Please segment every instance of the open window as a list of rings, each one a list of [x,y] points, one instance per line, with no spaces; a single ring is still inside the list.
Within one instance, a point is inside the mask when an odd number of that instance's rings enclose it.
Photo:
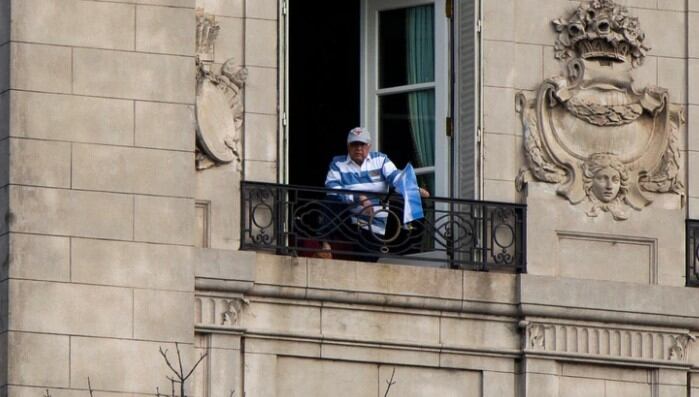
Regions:
[[[461,166],[453,161],[474,164],[475,151],[464,150],[464,142],[471,149],[475,146],[475,110],[456,104],[459,112],[470,113],[465,139],[455,140],[447,136],[447,117],[452,117],[452,98],[463,94],[454,87],[461,80],[453,78],[454,67],[461,73],[460,59],[476,58],[475,43],[459,44],[469,53],[454,55],[456,40],[450,36],[454,30],[461,39],[460,28],[453,29],[446,11],[446,0],[334,0],[332,8],[324,7],[324,3],[305,0],[287,0],[285,49],[288,95],[283,112],[288,123],[285,130],[288,178],[284,181],[293,184],[319,186],[323,185],[328,164],[333,156],[346,153],[345,138],[351,128],[358,125],[367,126],[373,135],[373,150],[384,151],[401,169],[410,161],[417,172],[420,184],[439,196],[462,196],[462,184],[474,184],[474,175],[463,175]],[[466,31],[475,30],[474,0],[459,0],[457,5],[470,10],[458,13],[470,19],[457,24],[467,26]],[[472,88],[476,62],[470,62],[466,79]],[[462,124],[458,122],[456,130],[457,138]],[[450,188],[458,178],[457,189]],[[474,41],[474,35],[469,35],[466,40]],[[472,107],[476,102],[470,99],[468,105]]]

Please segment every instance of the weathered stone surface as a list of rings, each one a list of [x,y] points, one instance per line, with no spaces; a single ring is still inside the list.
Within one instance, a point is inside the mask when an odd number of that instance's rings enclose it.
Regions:
[[[228,60],[232,59],[241,66],[244,62],[245,46],[245,38],[244,34],[245,26],[245,19],[236,17],[217,17],[216,21],[219,25],[221,29],[219,34],[215,42],[215,48],[214,59],[216,63],[222,64]]]
[[[240,211],[230,211],[238,204],[240,196],[240,184],[241,176],[239,171],[237,171],[235,162],[196,173],[196,199],[201,200],[206,200],[210,202],[210,217],[212,221],[209,225],[210,239],[209,244],[210,248],[225,249],[238,249],[240,239]]]
[[[643,26],[652,48],[649,54],[661,56],[681,58],[686,56],[686,49],[685,16],[683,12],[642,9],[636,9],[632,11],[639,17],[641,25]]]
[[[80,283],[130,287],[189,291],[193,291],[193,275],[192,264],[193,256],[190,248],[152,244],[73,238],[71,242],[72,264],[72,281]]]
[[[486,154],[484,167],[485,177],[489,179],[498,180],[507,180],[514,181],[517,175],[517,170],[514,163],[516,158],[515,151],[515,139],[513,135],[485,133],[484,138],[484,142]]]
[[[71,188],[71,144],[63,142],[53,142],[38,140],[9,138],[9,148],[12,158],[26,160],[22,161],[11,161],[10,166],[10,183],[14,184],[66,188]]]
[[[450,346],[473,347],[516,350],[520,347],[520,343],[517,326],[514,322],[508,321],[491,321],[483,319],[473,319],[444,317],[441,319],[440,332],[440,343]]]
[[[184,152],[83,144],[74,144],[73,148],[72,163],[72,186],[78,189],[184,197],[191,196],[194,182],[193,154]]]
[[[133,145],[133,126],[134,122],[133,101],[110,99],[18,91],[12,91],[12,104],[11,135],[32,138],[111,144],[118,145]]]
[[[245,28],[245,63],[250,66],[277,67],[277,24],[276,20],[246,19]],[[248,1],[248,4],[261,4],[268,2],[275,6],[277,2],[266,0],[257,0],[253,1]],[[250,8],[246,11],[250,13]]]
[[[341,397],[372,396],[377,396],[377,384],[379,384],[377,366],[371,364],[349,363],[337,361],[331,361],[289,358],[283,357],[278,359],[276,367],[277,381],[277,396],[294,397],[304,397],[314,395],[321,395]],[[271,394],[256,394],[260,395],[271,396]]]
[[[245,0],[245,10],[247,18],[264,19],[276,20],[278,16],[277,13],[277,2],[274,0]]]
[[[277,386],[282,382],[270,382],[269,378],[269,374],[277,374],[277,378],[279,377],[277,365],[277,355],[245,353],[244,358],[245,363],[243,375],[245,380],[244,387],[245,387],[244,394],[251,396],[257,396],[278,397],[277,391],[281,385]],[[280,393],[279,397],[289,395]],[[290,387],[295,387],[295,384]]]
[[[194,17],[192,9],[152,6],[136,6],[136,50],[140,51],[191,56],[194,52],[195,32],[191,27]]]
[[[51,281],[69,281],[71,273],[70,260],[70,238],[13,233],[3,239],[9,239],[9,255],[7,264],[10,277]]]
[[[11,321],[12,330],[24,331],[105,336],[127,338],[132,336],[133,326],[132,308],[133,304],[132,293],[130,289],[49,282],[18,280],[10,280],[10,311],[13,315]]]
[[[317,335],[321,334],[321,309],[317,306],[302,306],[277,304],[254,301],[248,305],[244,305],[240,319],[240,323],[243,327],[260,332],[290,333],[294,334]]]
[[[135,196],[135,203],[134,239],[138,241],[184,245],[193,246],[194,232],[194,203],[192,199],[188,199],[142,196]]]
[[[255,283],[271,285],[301,287],[306,287],[308,279],[307,258],[299,257],[291,257],[263,254],[257,254]]]
[[[7,354],[6,358],[10,364],[8,368],[7,382],[13,384],[28,384],[46,387],[69,387],[69,336],[18,332],[7,332]]]
[[[465,395],[471,396],[482,395],[483,387],[483,380],[481,374],[475,371],[464,371],[445,369],[428,369],[416,367],[397,367],[382,365],[379,369],[379,396],[383,396],[388,386],[385,380],[390,379],[393,373],[395,383],[390,390],[390,394],[408,397],[435,396],[446,396],[453,397]]]
[[[275,162],[245,160],[245,180],[274,183],[277,181],[277,167]]]
[[[516,396],[517,384],[517,375],[513,373],[505,373],[489,371],[482,372],[483,397]]]
[[[170,390],[171,385],[166,376],[172,375],[159,353],[159,348],[167,349],[171,362],[177,363],[174,344],[168,343],[162,343],[119,339],[84,337],[71,337],[70,363],[71,379],[75,386],[84,387],[85,378],[90,377],[93,389],[98,390],[109,390],[115,392],[144,393],[150,393],[157,387],[161,390]],[[192,364],[193,354],[191,345],[180,345],[183,357],[183,366],[190,368]]]
[[[246,85],[245,106],[246,112],[269,114],[276,114],[278,106],[277,81],[278,70],[272,68],[252,67],[248,67],[248,79]]]
[[[63,47],[12,42],[10,46],[10,87],[16,89],[63,93],[71,93],[72,87],[72,69],[71,48]]]
[[[377,341],[394,341],[433,344],[438,344],[440,340],[439,335],[439,318],[432,316],[420,316],[397,313],[344,309],[324,307],[322,311],[322,335],[342,338]]]
[[[133,198],[125,195],[95,192],[91,192],[44,188],[12,186],[10,190],[12,216],[10,227],[12,231],[34,233],[115,239],[124,240],[131,239],[133,235]]]
[[[193,309],[193,293],[147,290],[136,289],[134,293],[134,327],[133,331],[135,339],[192,343],[193,335],[191,321],[194,316]]]
[[[111,51],[77,48],[73,50],[74,66],[74,90],[76,94],[182,103],[187,104],[194,104],[194,84],[183,83],[191,80],[195,73],[193,60],[187,57],[115,51]]]
[[[134,6],[109,2],[84,1],[76,0],[24,0],[17,2],[12,2],[12,34],[13,40],[84,47],[95,47],[113,49],[134,49]]]
[[[245,118],[245,131],[246,135],[245,144],[245,158],[251,160],[267,161],[272,162],[276,161],[277,155],[278,127],[278,121],[277,116],[260,114],[246,113]]]
[[[216,14],[214,15],[220,16],[243,17],[245,13],[245,0],[201,0],[203,4],[203,8],[209,13]]]
[[[194,139],[193,135],[194,125],[194,110],[192,106],[150,102],[137,101],[135,111],[135,145],[144,147],[177,150],[194,151]]]
[[[407,349],[393,349],[372,347],[350,346],[340,344],[324,343],[321,348],[321,355],[324,360],[336,360],[366,362],[374,362],[391,364],[436,367],[440,366],[439,353],[433,350]]]
[[[662,87],[669,89],[670,98],[671,102],[678,103],[687,103],[687,69],[686,71],[687,61],[684,59],[680,59],[661,57],[657,57],[658,65],[657,71],[658,75],[658,84]]]

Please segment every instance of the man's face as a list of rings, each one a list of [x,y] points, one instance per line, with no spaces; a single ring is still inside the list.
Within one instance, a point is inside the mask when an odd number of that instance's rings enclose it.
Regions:
[[[359,165],[361,165],[367,157],[369,153],[371,145],[366,143],[360,142],[353,142],[348,144],[348,153],[350,157],[353,161]]]

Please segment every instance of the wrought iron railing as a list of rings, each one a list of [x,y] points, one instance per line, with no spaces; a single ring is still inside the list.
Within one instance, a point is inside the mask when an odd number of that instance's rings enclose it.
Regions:
[[[241,185],[241,249],[274,252],[282,255],[315,256],[374,261],[410,260],[436,266],[482,270],[500,269],[521,272],[526,272],[526,205],[432,197],[422,201],[424,218],[404,224],[403,212],[404,204],[402,197],[396,193],[384,194],[243,181]],[[372,202],[369,209],[358,204],[360,197]],[[356,201],[348,204],[338,199],[344,196]],[[386,230],[372,226],[383,223]]]
[[[699,287],[699,220],[686,220],[686,285],[688,286]]]

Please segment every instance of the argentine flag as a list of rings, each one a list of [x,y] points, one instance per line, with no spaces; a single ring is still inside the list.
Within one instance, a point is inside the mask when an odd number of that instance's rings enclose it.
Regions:
[[[396,177],[393,182],[395,189],[403,196],[404,202],[403,224],[406,225],[410,222],[424,217],[421,200],[420,191],[417,183],[417,179],[412,165],[409,162],[404,169]]]

